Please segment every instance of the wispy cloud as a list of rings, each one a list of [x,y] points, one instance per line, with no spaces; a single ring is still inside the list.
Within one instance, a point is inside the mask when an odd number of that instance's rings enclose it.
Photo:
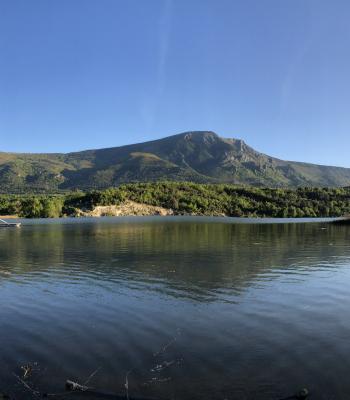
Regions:
[[[313,41],[313,37],[309,36],[303,43],[298,50],[294,57],[291,61],[285,77],[281,87],[281,112],[285,111],[288,106],[289,99],[291,94],[295,78],[295,76],[300,65],[310,49]]]
[[[146,104],[144,104],[141,110],[141,114],[148,128],[152,128],[158,112],[159,106],[161,103],[166,84],[166,70],[169,47],[169,43],[171,28],[171,24],[173,9],[173,0],[163,0],[163,5],[158,26],[158,43],[157,62],[155,84],[151,98],[148,98]]]
[[[169,41],[171,26],[171,21],[173,6],[173,0],[164,0],[164,4],[162,14],[160,19],[159,28],[159,51],[158,56],[157,91],[157,96],[160,97],[164,90],[166,78],[166,64],[168,53],[169,45]]]

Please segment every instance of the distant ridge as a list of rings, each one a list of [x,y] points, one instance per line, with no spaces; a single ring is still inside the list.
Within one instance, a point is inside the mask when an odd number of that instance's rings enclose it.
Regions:
[[[333,187],[350,186],[350,169],[281,160],[261,153],[248,146],[243,140],[223,138],[211,131],[192,131],[147,142],[117,147],[69,153],[37,154],[0,153],[0,189],[1,193],[36,191],[50,192],[59,190],[90,189],[101,189],[129,182],[165,180],[188,181],[207,183],[232,183],[245,185],[279,187],[291,187],[310,186]]]

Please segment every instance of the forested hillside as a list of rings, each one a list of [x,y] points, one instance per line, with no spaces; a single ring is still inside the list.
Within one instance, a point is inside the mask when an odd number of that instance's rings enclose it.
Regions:
[[[0,195],[0,215],[18,215],[24,217],[48,217],[79,216],[81,211],[93,210],[96,206],[119,205],[129,201],[171,209],[175,215],[195,215],[247,217],[334,217],[350,214],[350,188],[325,189],[313,188],[282,189],[250,188],[224,184],[200,184],[177,182],[126,184],[119,187],[101,191],[81,192],[70,193],[63,195]]]

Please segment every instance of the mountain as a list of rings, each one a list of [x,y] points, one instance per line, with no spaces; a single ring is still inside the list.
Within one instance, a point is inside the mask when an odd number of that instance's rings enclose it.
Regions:
[[[194,131],[196,132],[187,132],[153,141],[118,147],[69,153],[39,154],[0,153],[0,192],[50,191],[80,189],[105,188],[127,182],[165,180],[189,181],[215,183],[230,183],[259,186],[279,187],[322,186],[338,187],[350,185],[350,169],[279,160],[259,152],[250,147],[243,140],[222,138],[213,132]]]

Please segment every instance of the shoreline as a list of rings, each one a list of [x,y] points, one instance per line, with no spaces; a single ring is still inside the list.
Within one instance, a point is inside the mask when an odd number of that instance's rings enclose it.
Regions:
[[[65,221],[74,220],[83,222],[87,222],[93,220],[100,220],[106,222],[109,220],[127,220],[131,222],[135,221],[156,219],[160,221],[161,220],[174,221],[178,220],[200,222],[215,222],[245,224],[255,224],[253,223],[264,224],[303,223],[321,223],[339,225],[350,225],[350,219],[342,217],[298,217],[294,218],[290,217],[237,217],[222,215],[206,215],[174,214],[166,215],[154,214],[142,215],[128,214],[126,215],[104,215],[100,216],[92,215],[82,215],[78,216],[74,215],[66,215],[54,218],[48,217],[39,217],[35,218],[15,216],[9,216],[5,219],[12,220],[24,221],[28,222],[32,220],[40,221],[39,220],[50,222],[51,221]]]

